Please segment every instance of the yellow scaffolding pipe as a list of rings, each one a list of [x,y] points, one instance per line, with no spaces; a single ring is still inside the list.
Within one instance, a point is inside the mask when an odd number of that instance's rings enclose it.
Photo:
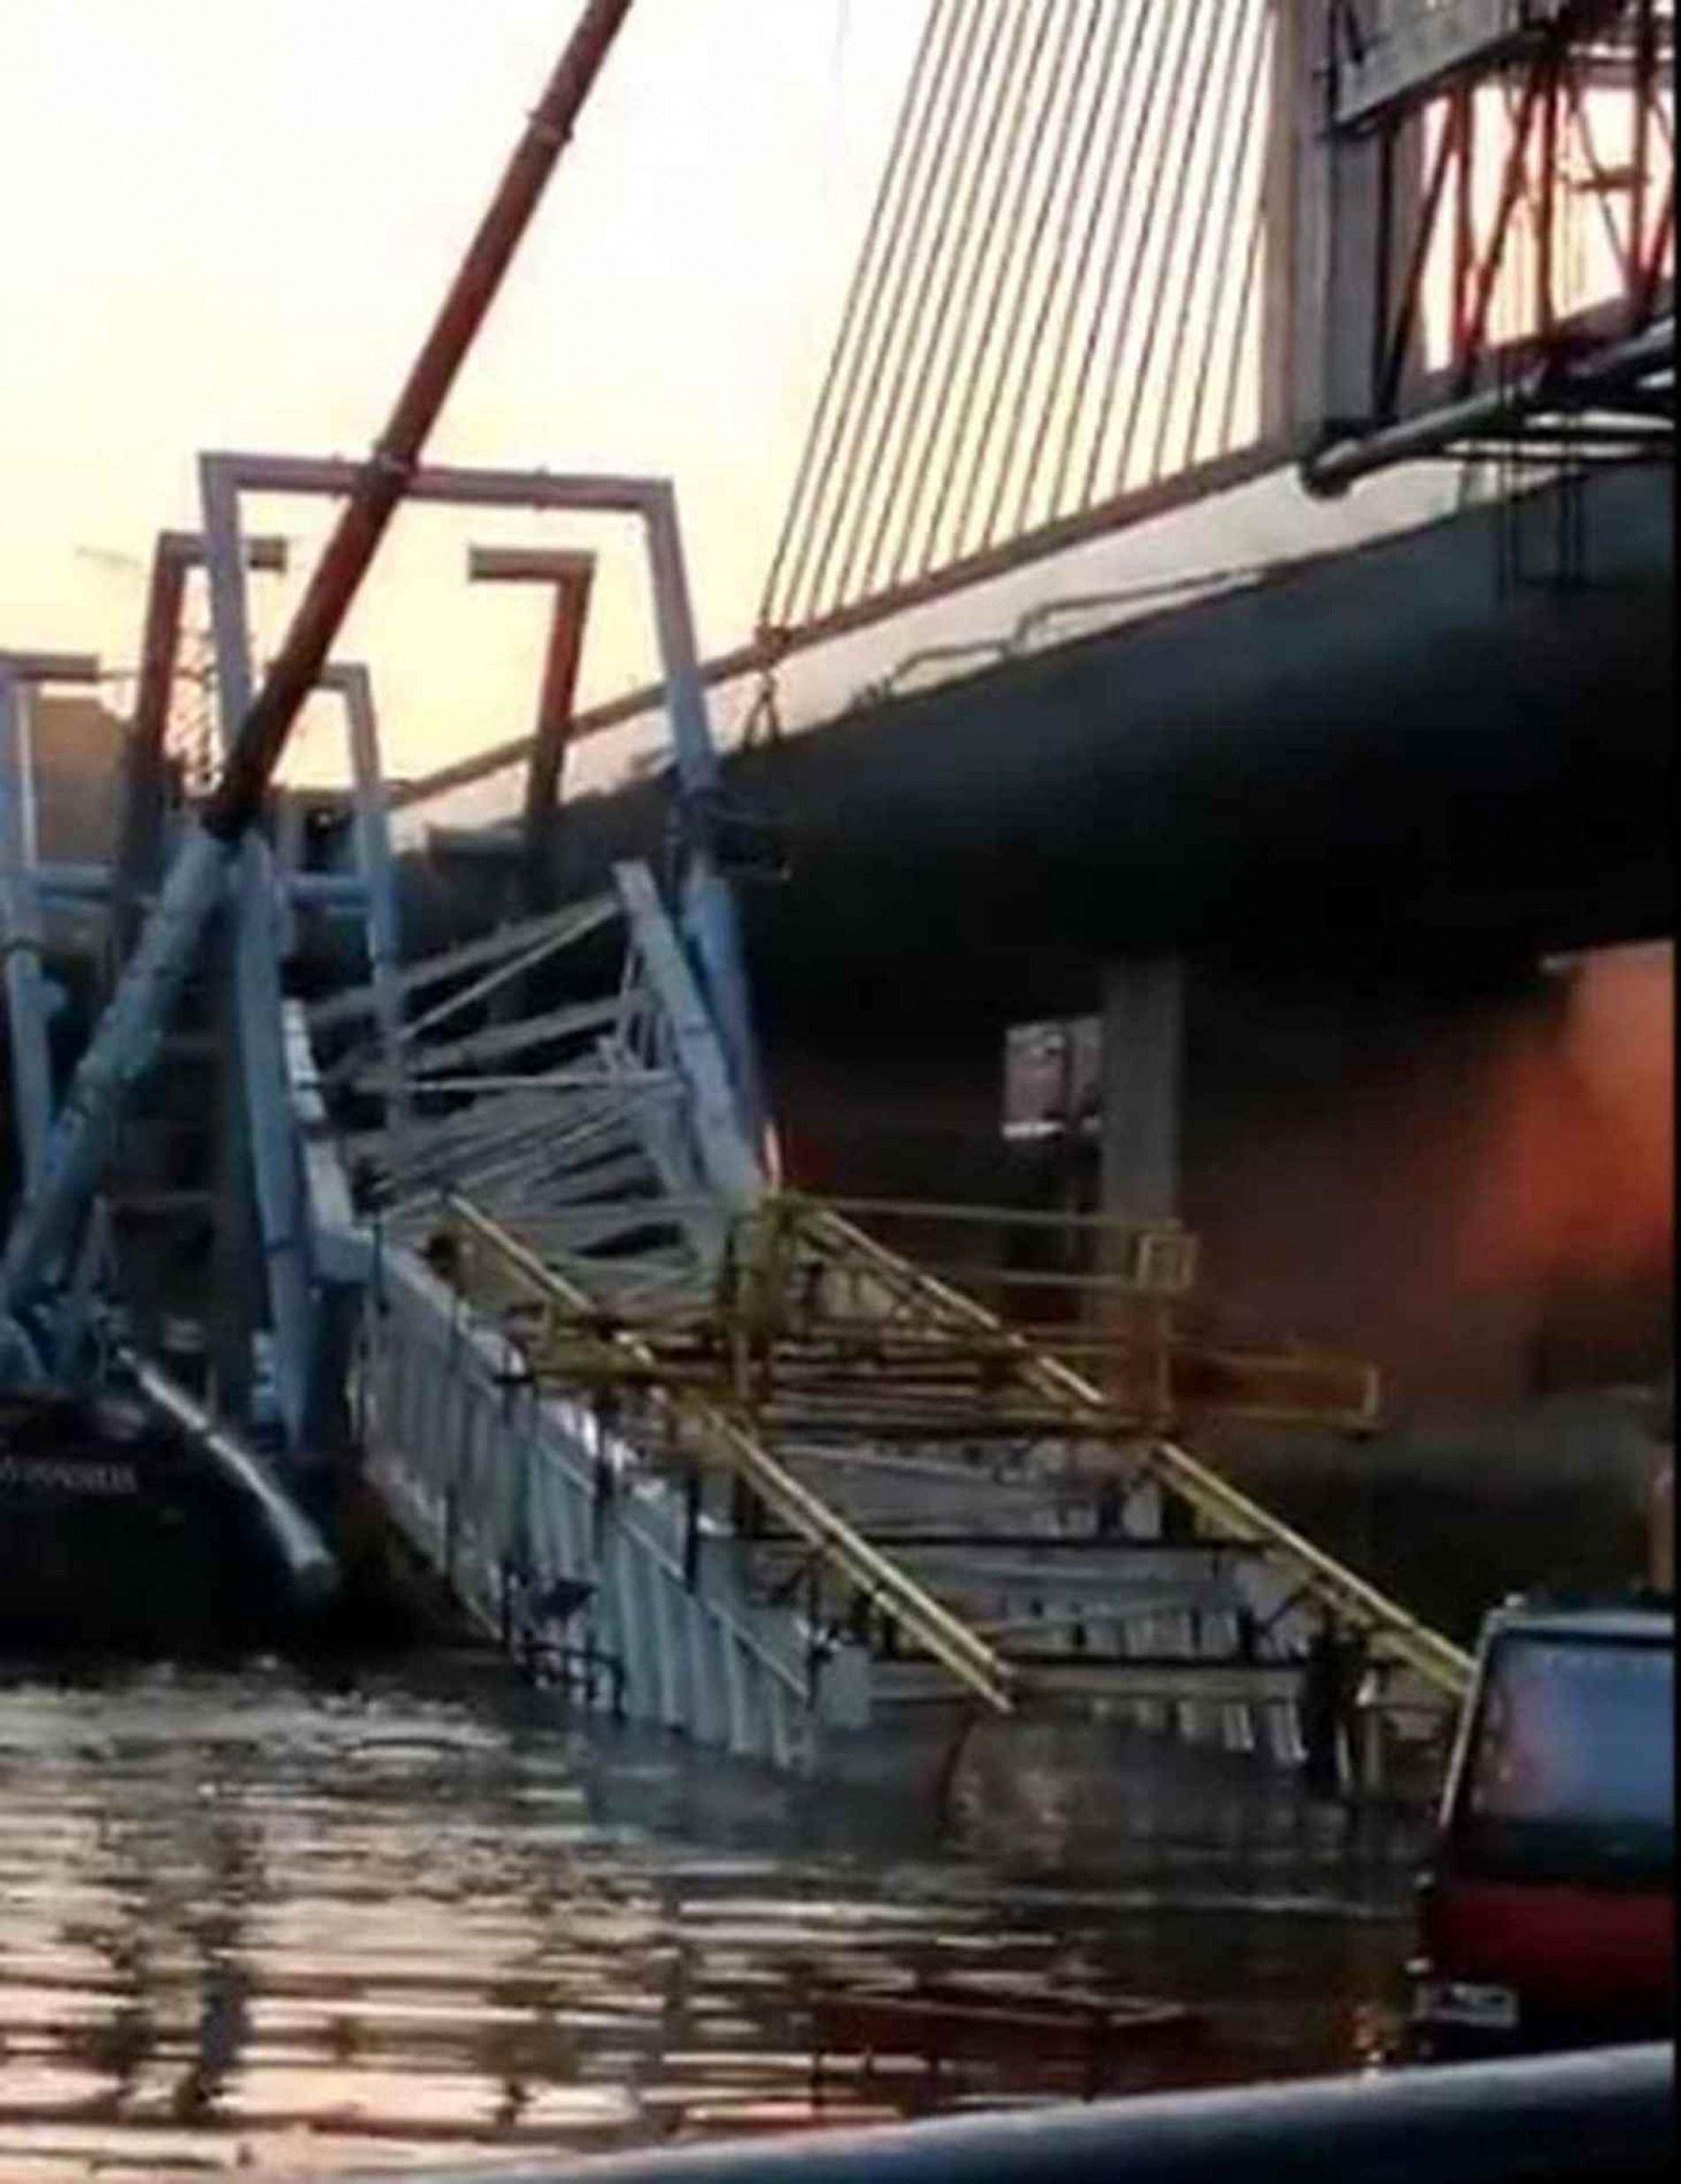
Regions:
[[[776,1516],[856,1588],[880,1605],[952,1678],[997,1714],[1013,1711],[1012,1673],[996,1650],[934,1598],[771,1456],[746,1430],[713,1406],[663,1384],[660,1394],[679,1427],[693,1437],[707,1458],[745,1481]],[[453,1196],[445,1201],[446,1216],[473,1248],[527,1290],[537,1303],[557,1307],[572,1318],[596,1310],[587,1295],[470,1203]],[[627,1357],[660,1380],[659,1360],[640,1338],[622,1334],[602,1338],[604,1357]]]
[[[1384,1641],[1391,1651],[1433,1689],[1458,1702],[1468,1689],[1473,1664],[1468,1655],[1274,1515],[1172,1440],[1153,1439],[1148,1461],[1159,1477],[1227,1538],[1264,1546],[1298,1566],[1309,1592]],[[983,1331],[1012,1349],[1024,1379],[1066,1411],[1071,1430],[1085,1425],[1100,1432],[1112,1405],[1098,1388],[1068,1366],[1035,1351],[985,1308],[954,1288],[935,1280],[832,1212],[814,1207],[806,1213],[807,1232],[837,1255],[861,1263],[888,1288],[973,1330]]]

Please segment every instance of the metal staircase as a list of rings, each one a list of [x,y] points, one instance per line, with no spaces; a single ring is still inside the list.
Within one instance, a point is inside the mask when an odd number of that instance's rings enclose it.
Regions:
[[[1199,1462],[1177,1437],[1178,1421],[1211,1409],[1359,1427],[1374,1417],[1372,1376],[1331,1358],[1209,1349],[1176,1332],[1195,1255],[1181,1229],[1091,1224],[1105,1269],[1097,1287],[1117,1326],[1026,1333],[836,1209],[772,1187],[740,1128],[725,1055],[685,942],[644,867],[620,867],[612,894],[401,970],[405,1020],[378,1031],[371,984],[294,1014],[293,1087],[317,1152],[315,1221],[367,1281],[358,1386],[368,1477],[390,1513],[488,1632],[555,1670],[581,1700],[779,1764],[813,1764],[834,1734],[932,1704],[996,1713],[1076,1708],[1290,1761],[1300,1754],[1297,1704],[1305,1644],[1321,1613],[1367,1640],[1369,1716],[1392,1740],[1440,1732],[1465,1681],[1464,1656]],[[980,1222],[984,1210],[882,1207],[877,1221]],[[534,998],[511,1020],[496,1003],[516,984]]]

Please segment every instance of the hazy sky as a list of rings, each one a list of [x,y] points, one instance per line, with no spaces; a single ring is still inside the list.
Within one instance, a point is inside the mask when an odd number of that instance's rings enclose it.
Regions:
[[[211,446],[360,454],[375,432],[528,109],[579,10],[564,0],[0,0],[0,75],[8,88],[0,161],[8,260],[0,342],[0,646],[84,646],[132,661],[143,586],[139,570],[102,556],[144,557],[159,526],[196,522],[194,456]],[[920,0],[640,0],[430,451],[439,459],[672,472],[687,520],[703,641],[718,646],[745,635],[922,17]],[[404,519],[345,650],[375,663],[393,768],[413,770],[526,725],[542,612],[534,597],[467,589],[461,577],[465,539],[572,537],[608,552],[586,683],[596,693],[643,679],[653,661],[638,569],[624,532],[426,514]],[[320,513],[296,503],[252,509],[252,520],[305,540],[319,533]],[[285,597],[270,585],[262,624],[278,631]],[[331,721],[314,722],[304,752],[320,759]]]

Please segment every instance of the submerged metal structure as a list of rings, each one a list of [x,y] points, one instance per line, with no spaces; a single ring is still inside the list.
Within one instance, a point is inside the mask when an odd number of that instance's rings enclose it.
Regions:
[[[17,690],[88,665],[0,654],[8,988],[26,1183],[0,1274],[16,1370],[64,1373],[97,1316],[102,1222],[118,1122],[220,918],[227,948],[227,1163],[253,1233],[237,1243],[272,1364],[284,1476],[347,1388],[366,1481],[474,1623],[575,1698],[772,1765],[814,1764],[867,1721],[1071,1709],[1293,1762],[1314,1727],[1303,1686],[1321,1640],[1357,1662],[1364,1779],[1439,1742],[1468,1668],[1460,1651],[1225,1480],[1193,1452],[1199,1421],[1221,1413],[1364,1430],[1376,1416],[1372,1376],[1341,1359],[1208,1348],[1188,1321],[1195,1243],[1173,1223],[1089,1224],[1073,1314],[995,1308],[940,1256],[943,1229],[1002,1220],[992,1208],[817,1204],[781,1175],[731,875],[730,828],[672,484],[661,478],[424,466],[423,442],[630,2],[593,0],[370,463],[216,453],[202,461],[203,537],[160,543],[120,853],[108,874],[34,870]],[[1672,401],[1672,110],[1659,79],[1673,19],[1658,0],[1331,9],[1286,6],[962,9],[941,4],[922,57],[754,661],[1300,454],[1323,491],[1393,458],[1481,443],[1632,452]],[[469,577],[550,585],[556,609],[527,782],[523,865],[496,926],[431,957],[405,954],[372,674],[333,649],[357,586],[402,501],[629,519],[649,579],[674,786],[670,870],[622,865],[599,900],[553,900],[552,828],[587,610],[588,562],[530,548],[478,555]],[[56,1116],[34,973],[38,905],[55,886],[112,899],[114,993]],[[169,814],[157,766],[186,567],[207,567],[225,765],[203,804]],[[274,768],[300,706],[324,689],[345,707],[354,828],[342,856],[310,865],[297,827],[265,824]],[[243,495],[332,500],[339,519],[274,668],[254,691],[246,582],[279,551],[243,532]],[[1564,289],[1558,162],[1593,139],[1595,198],[1627,197],[1577,291]],[[321,911],[346,915],[362,953],[337,989],[287,990],[292,931]],[[1062,431],[1083,459],[1080,490],[1039,499],[1033,447]],[[1167,157],[1165,132],[1196,87],[1207,170]],[[1252,364],[1264,395],[1247,434],[1207,439]],[[1495,321],[1518,259],[1532,268],[1536,318]],[[1041,242],[1069,238],[1068,291],[1044,284]],[[1185,413],[1150,392],[1184,371],[1203,388]],[[1214,159],[1223,123],[1239,130],[1241,169]],[[1104,147],[1131,141],[1132,163],[1103,180]]]
[[[1194,1242],[1174,1225],[1091,1224],[1097,1324],[1053,1331],[1006,1319],[870,1231],[993,1220],[985,1209],[820,1205],[786,1190],[761,1119],[745,986],[731,1009],[704,891],[622,866],[610,896],[517,918],[435,957],[403,956],[373,682],[363,666],[328,662],[319,681],[345,703],[355,821],[335,867],[299,869],[285,830],[256,843],[231,903],[242,1111],[273,1187],[254,1192],[282,1421],[308,1420],[346,1372],[364,1478],[395,1525],[481,1630],[589,1704],[778,1765],[816,1765],[870,1721],[1073,1708],[1292,1761],[1300,1756],[1303,1652],[1321,1615],[1366,1636],[1365,1772],[1441,1735],[1465,1669],[1458,1652],[1225,1483],[1183,1446],[1181,1426],[1212,1409],[1365,1427],[1376,1402],[1371,1375],[1332,1358],[1213,1352],[1177,1332],[1172,1313],[1194,1282]],[[666,660],[678,782],[703,798],[717,767],[699,685],[673,499],[660,481],[420,469],[410,482],[417,500],[626,513],[642,524]],[[208,457],[204,465],[213,619],[220,657],[238,657],[254,552],[239,527],[242,491],[346,494],[354,468],[290,457]],[[288,999],[280,985],[280,909],[347,914],[364,941],[346,985]]]

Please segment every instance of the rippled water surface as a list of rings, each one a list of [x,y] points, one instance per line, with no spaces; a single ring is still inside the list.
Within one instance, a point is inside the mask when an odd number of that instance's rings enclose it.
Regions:
[[[1198,2036],[1142,2064],[1142,2078],[1222,2079],[1347,2067],[1373,2037],[1405,1953],[1405,1843],[1349,1838],[1344,1823],[1239,1768],[1114,1734],[990,1729],[972,1742],[947,1815],[931,1793],[938,1742],[880,1748],[875,1788],[814,1790],[656,1743],[571,1727],[490,1667],[426,1659],[318,1684],[278,1666],[224,1674],[136,1669],[70,1684],[11,1672],[0,1696],[0,2180],[175,2178],[253,2169],[301,2175],[412,2169],[466,2151],[488,2160],[538,2147],[591,2150],[811,2120],[813,1988],[862,1974],[912,1979],[1007,1973],[1034,1984],[1163,1999],[1194,2007]],[[926,2097],[920,2065],[863,2074],[844,2056],[825,2070],[826,2119],[914,2108]]]

